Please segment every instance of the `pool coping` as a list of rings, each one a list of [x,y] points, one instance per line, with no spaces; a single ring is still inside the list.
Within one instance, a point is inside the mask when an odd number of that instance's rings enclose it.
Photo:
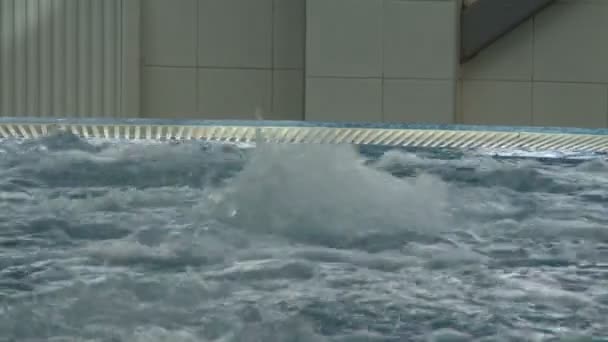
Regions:
[[[441,130],[500,132],[541,133],[550,134],[573,134],[596,135],[608,135],[608,128],[547,127],[533,126],[476,125],[452,124],[421,124],[399,123],[357,122],[334,122],[312,121],[264,120],[212,120],[178,119],[132,118],[62,118],[40,117],[0,117],[0,124],[50,124],[103,125],[151,125],[174,126],[242,126],[261,127],[309,127],[387,129],[410,130]]]
[[[62,118],[40,117],[2,117],[0,121],[0,138],[36,138],[62,131],[67,131],[84,138],[131,140],[193,140],[241,142],[312,143],[369,145],[411,147],[436,147],[498,149],[514,149],[536,151],[592,152],[608,153],[608,129],[565,128],[553,127],[424,124],[353,122],[283,121],[261,120],[198,120],[123,118]]]

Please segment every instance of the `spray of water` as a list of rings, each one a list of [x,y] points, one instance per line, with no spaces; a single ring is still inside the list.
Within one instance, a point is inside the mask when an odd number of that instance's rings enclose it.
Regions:
[[[404,237],[416,235],[434,236],[444,227],[447,219],[445,212],[447,193],[447,185],[437,178],[428,175],[405,179],[398,179],[383,171],[364,165],[363,160],[351,145],[280,145],[259,143],[245,167],[223,192],[217,201],[226,218],[246,229],[285,236],[300,242],[311,242],[333,247],[352,247],[357,244],[366,244],[387,238],[393,241],[396,236]]]

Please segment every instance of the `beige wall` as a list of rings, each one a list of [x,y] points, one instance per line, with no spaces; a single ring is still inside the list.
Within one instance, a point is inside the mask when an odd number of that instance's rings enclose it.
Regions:
[[[452,123],[455,117],[456,99],[458,2],[450,0],[426,1],[378,0],[307,0],[306,86],[306,120],[354,121],[370,121]]]
[[[340,121],[370,121],[604,127],[608,124],[608,0],[561,0],[510,33],[465,65],[458,64],[458,22],[461,0],[113,0],[123,13],[120,20],[109,10],[105,11],[103,27],[117,27],[112,22],[121,23],[120,55],[101,63],[112,52],[106,49],[104,55],[93,53],[103,44],[101,39],[90,42],[92,49],[61,36],[54,40],[64,45],[48,45],[47,40],[31,39],[32,33],[18,35],[12,32],[22,24],[35,28],[33,36],[70,33],[71,23],[91,23],[93,32],[102,33],[100,21],[89,20],[76,9],[66,10],[77,3],[83,11],[93,0],[59,0],[52,3],[67,5],[66,9],[53,12],[53,22],[67,24],[54,31],[42,30],[45,19],[36,5],[38,0],[0,0],[3,15],[1,41],[0,110],[2,115],[115,116],[223,118],[253,118],[258,107],[266,119],[297,119]],[[70,68],[74,51],[78,51],[78,68]],[[94,111],[102,100],[112,104]],[[79,70],[89,62],[100,67]],[[36,63],[47,52],[52,58]],[[121,74],[109,74],[120,66]]]
[[[562,0],[527,22],[464,65],[458,63],[458,23],[460,0],[145,0],[142,5],[143,65],[142,98],[142,116],[152,117],[252,118],[256,107],[262,107],[266,118],[342,121],[371,121],[519,125],[608,127],[608,0]]]
[[[146,0],[142,2],[143,69],[142,74],[142,117],[252,118],[256,107],[261,107],[265,118],[346,121],[407,121],[454,122],[456,110],[457,60],[457,1],[341,0]],[[429,21],[435,23],[432,30],[425,29]]]
[[[303,119],[304,7],[304,0],[144,0],[142,4],[142,54],[143,58],[142,83],[142,117],[180,117],[253,119],[257,108],[262,110],[264,118]]]
[[[608,0],[561,0],[521,26],[462,67],[460,88],[461,98],[459,113],[461,120],[466,123],[517,125],[608,127]]]

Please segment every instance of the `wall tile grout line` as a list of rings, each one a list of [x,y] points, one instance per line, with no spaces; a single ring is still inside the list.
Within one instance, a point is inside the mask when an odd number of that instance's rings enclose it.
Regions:
[[[16,39],[10,39],[12,40],[10,48],[12,49],[12,53],[10,53],[10,58],[9,60],[12,64],[10,81],[13,89],[12,92],[12,98],[10,102],[10,116],[17,116],[16,109],[17,108],[15,99],[17,99],[16,87],[14,85],[16,82],[17,72],[16,68],[17,52],[17,43]],[[16,16],[16,5],[15,0],[11,0],[12,24],[11,35],[16,36],[17,29]]]
[[[11,39],[11,43],[9,52],[10,56],[10,62],[11,66],[10,75],[10,85],[12,89],[12,98],[10,102],[11,103],[10,116],[18,116],[21,114],[17,113],[18,103],[18,89],[16,80],[19,77],[18,72],[18,64],[17,66],[18,54],[17,49],[18,43],[16,39]],[[15,0],[11,0],[11,14],[12,20],[11,25],[12,25],[10,33],[14,36],[12,37],[16,36],[18,21],[17,16],[17,12]]]
[[[275,8],[276,0],[270,0],[271,4],[271,21],[270,44],[270,63],[271,67],[270,76],[270,98],[269,109],[273,117],[276,115],[275,110],[276,110],[274,101],[275,97],[275,35],[275,22],[276,18]],[[263,107],[262,109],[262,116],[263,114]]]
[[[119,57],[119,73],[120,77],[118,82],[120,85],[121,90],[119,94],[119,99],[118,101],[120,109],[121,117],[126,113],[126,102],[124,94],[126,90],[126,83],[123,76],[125,71],[124,63],[125,65],[125,53],[124,49],[125,43],[125,11],[126,4],[123,2],[126,0],[120,0],[120,17],[119,22],[120,42],[118,47],[117,47]]]
[[[201,116],[202,112],[200,100],[200,65],[199,67],[200,59],[200,20],[201,16],[200,9],[201,11],[200,0],[196,0],[196,13],[195,17],[196,21],[196,31],[195,38],[196,36],[195,49],[195,76],[195,109],[197,116]]]
[[[22,90],[24,93],[22,96],[24,101],[25,102],[21,104],[24,117],[25,116],[29,116],[28,109],[27,96],[29,89],[30,85],[29,79],[32,72],[29,65],[30,43],[27,41],[23,43],[23,50],[24,75],[22,75],[24,83],[22,85]],[[23,11],[21,19],[24,23],[27,23],[28,17],[29,3],[25,2],[23,5],[22,10]]]
[[[301,83],[302,87],[301,94],[302,97],[301,102],[301,119],[305,121],[306,115],[306,93],[307,95],[306,86],[306,64],[307,42],[307,1],[302,0],[303,6],[303,22],[302,43],[302,79]]]
[[[392,77],[370,76],[343,76],[321,75],[323,76],[315,75],[309,75],[308,78],[317,79],[342,79],[365,80],[365,79],[372,80],[378,80],[382,79],[386,81],[400,80],[419,81],[454,81],[454,78],[431,78],[409,77]]]
[[[195,66],[168,65],[162,65],[148,64],[146,65],[142,65],[142,67],[147,68],[156,68],[179,69],[186,69],[209,70],[250,70],[269,71],[273,69],[273,68],[256,67],[228,67],[220,66],[216,67],[208,66],[199,67]],[[274,68],[274,69],[278,71],[302,71],[304,68],[295,68],[283,67],[281,68]]]
[[[106,23],[105,6],[107,5],[102,5],[100,11],[99,16],[101,17],[100,22],[101,29],[102,33],[101,44],[101,53],[99,67],[101,69],[100,74],[100,79],[101,85],[99,89],[99,96],[101,97],[100,106],[99,110],[101,111],[101,116],[108,117],[106,116],[111,115],[105,104],[105,90],[106,92],[105,85],[108,81],[107,73],[110,72],[105,70],[105,46],[106,42],[105,37],[108,34],[106,28],[107,28]],[[65,104],[62,105],[65,111]],[[65,38],[63,42],[65,45]],[[63,36],[65,37],[65,33]]]
[[[3,69],[4,64],[4,58],[3,45],[5,44],[4,39],[5,34],[4,30],[4,26],[2,22],[0,22],[0,71],[4,70]],[[0,117],[7,115],[3,112],[3,110],[5,97],[4,92],[4,86],[3,81],[0,77]],[[0,1],[0,19],[2,18],[2,14],[3,1]]]
[[[531,57],[530,55],[531,61],[531,75],[530,80],[531,78],[530,93],[530,124],[534,126],[535,120],[535,101],[534,97],[535,93],[534,88],[535,90],[535,81],[536,83],[535,77],[536,47],[536,16],[531,18],[532,22],[532,42]]]
[[[534,83],[561,84],[584,85],[594,85],[599,86],[607,84],[604,82],[580,81],[566,81],[546,80],[538,79],[533,81],[517,79],[503,79],[499,78],[493,79],[487,78],[489,79],[481,78],[463,78],[462,81],[469,82],[490,82],[513,83],[523,83],[521,84],[529,83],[527,84]]]
[[[605,124],[607,129],[608,127],[608,83],[605,84],[606,92],[606,122]]]
[[[460,57],[461,53],[460,49],[461,45],[461,15],[463,4],[461,0],[454,0],[455,9],[454,10],[454,46],[453,67],[454,67],[452,84],[452,94],[453,98],[452,103],[452,119],[453,123],[458,123],[462,121],[464,116],[463,111],[462,104],[461,92],[459,79],[461,74],[461,70]]]
[[[386,123],[385,106],[385,78],[384,67],[385,47],[386,43],[385,40],[386,28],[384,14],[386,13],[387,1],[389,0],[382,0],[381,21],[381,37],[380,66],[381,83],[380,90],[380,102],[381,120]]]

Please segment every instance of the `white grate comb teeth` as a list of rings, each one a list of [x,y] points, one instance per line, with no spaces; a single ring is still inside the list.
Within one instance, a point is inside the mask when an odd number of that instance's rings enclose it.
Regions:
[[[80,121],[31,119],[24,122],[16,118],[2,118],[0,122],[0,138],[31,139],[49,135],[60,130],[72,133],[83,138],[135,140],[190,140],[238,142],[250,142],[260,139],[265,142],[280,143],[308,143],[337,144],[348,143],[362,145],[425,147],[522,149],[537,151],[589,152],[608,152],[608,130],[555,129],[503,127],[435,126],[406,125],[396,128],[392,125],[386,125],[386,128],[361,125],[343,126],[333,124],[283,123],[260,121],[249,125],[236,121],[208,122],[203,121],[191,124],[172,121],[170,125],[160,122],[133,120],[118,123],[106,122],[101,123]]]

